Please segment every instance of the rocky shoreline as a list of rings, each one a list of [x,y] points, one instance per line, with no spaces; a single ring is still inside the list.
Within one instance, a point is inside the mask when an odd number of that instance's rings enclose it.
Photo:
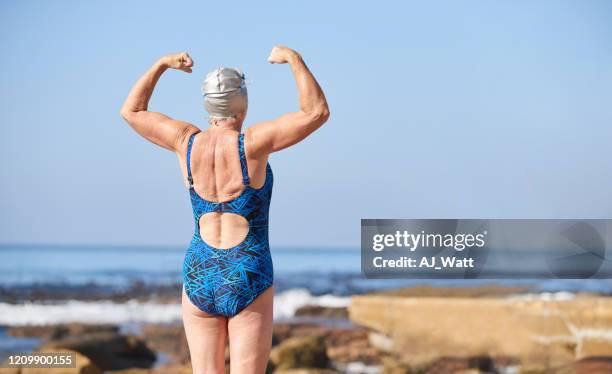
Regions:
[[[588,294],[571,296],[532,294],[530,288],[516,287],[412,287],[354,296],[349,308],[328,308],[312,305],[299,308],[294,319],[274,323],[273,344],[267,373],[284,374],[342,373],[387,374],[416,373],[471,373],[612,373],[612,296]],[[13,337],[35,337],[43,340],[37,350],[50,352],[71,350],[78,353],[78,370],[63,371],[73,373],[190,373],[189,353],[182,324],[178,323],[146,323],[127,329],[123,326],[72,323],[50,326],[6,326],[6,334]],[[62,373],[46,369],[3,369],[2,373]]]
[[[55,302],[72,300],[87,301],[102,301],[125,302],[131,300],[146,301],[173,302],[180,301],[180,294],[182,285],[179,283],[167,285],[156,285],[138,281],[134,281],[128,285],[120,288],[101,285],[93,282],[80,285],[60,284],[52,285],[43,283],[41,284],[30,284],[26,286],[22,286],[0,287],[0,299],[7,303],[17,303],[25,301],[32,302],[46,302],[50,300]]]
[[[500,287],[441,289],[423,287],[380,292],[352,297],[348,315],[353,322],[371,328],[370,343],[393,356],[399,373],[421,372],[440,373],[467,370],[474,372],[559,373],[612,373],[612,297],[588,293],[574,294],[565,292],[553,293],[532,293],[527,289]],[[440,364],[447,368],[439,371]]]
[[[78,353],[78,370],[64,371],[74,373],[191,373],[189,353],[182,324],[143,324],[137,332],[122,332],[119,325],[91,325],[72,323],[49,326],[19,326],[7,327],[6,334],[15,337],[35,337],[43,340],[37,351],[45,352],[70,351]],[[270,356],[268,373],[282,373],[297,368],[317,372],[340,372],[333,368],[352,364],[377,365],[381,363],[378,350],[368,344],[368,329],[357,326],[346,328],[334,328],[315,323],[296,322],[275,323],[273,333],[273,349]],[[20,371],[16,369],[9,373],[33,373],[32,369]],[[229,370],[229,350],[226,349],[226,365]]]

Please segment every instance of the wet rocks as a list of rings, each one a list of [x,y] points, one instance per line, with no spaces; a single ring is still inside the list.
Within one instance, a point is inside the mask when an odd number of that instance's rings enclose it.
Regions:
[[[275,373],[280,371],[299,368],[327,368],[330,362],[325,347],[323,336],[309,336],[305,337],[295,337],[289,338],[272,349],[270,356],[270,361],[273,365]]]
[[[313,317],[336,318],[340,318],[344,319],[348,318],[348,311],[346,307],[326,307],[315,305],[307,305],[297,309],[295,313],[295,317]]]
[[[69,336],[73,336],[96,332],[105,332],[118,333],[119,327],[115,325],[96,325],[76,323],[70,323],[68,324],[46,325],[12,326],[8,327],[6,331],[7,335],[15,337],[33,337],[47,340],[60,339]]]
[[[378,365],[381,361],[381,352],[370,345],[368,337],[368,330],[361,328],[329,328],[307,323],[283,323],[274,325],[273,341],[274,345],[270,357],[269,373],[284,373],[290,370],[303,370],[298,372],[310,373],[304,369],[317,370],[313,373],[326,373],[335,372],[335,367],[356,362],[360,362],[369,365]]]
[[[20,303],[25,301],[32,302],[44,302],[49,300],[58,301],[65,300],[98,301],[102,300],[106,301],[123,302],[134,300],[144,301],[153,300],[160,302],[180,302],[181,284],[159,285],[147,284],[140,281],[134,281],[126,287],[119,289],[90,282],[82,285],[60,284],[37,284],[25,286],[4,286],[0,285],[0,300],[10,303]]]
[[[143,340],[131,334],[123,335],[113,332],[104,331],[102,332],[94,332],[76,336],[70,336],[55,340],[52,340],[44,344],[40,349],[68,349],[76,351],[86,356],[97,366],[103,370],[114,370],[132,368],[148,368],[152,366],[156,358],[156,354],[145,344]]]
[[[590,357],[577,361],[574,366],[575,374],[601,374],[612,373],[612,357]]]
[[[181,324],[148,324],[143,326],[141,333],[143,338],[147,343],[150,348],[156,351],[165,353],[169,355],[172,362],[182,363],[187,363],[190,359],[188,346],[183,325]]]
[[[274,346],[291,337],[320,336],[325,335],[329,330],[328,328],[311,323],[276,323],[273,327],[273,332],[272,345]]]
[[[325,337],[325,343],[329,358],[335,362],[340,363],[361,362],[368,365],[378,365],[381,361],[381,351],[370,344],[368,331],[361,329],[332,329]]]

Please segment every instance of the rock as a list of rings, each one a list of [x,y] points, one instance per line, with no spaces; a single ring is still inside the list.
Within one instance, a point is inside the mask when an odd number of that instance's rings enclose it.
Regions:
[[[393,340],[392,351],[405,361],[418,366],[430,364],[440,357],[468,357],[484,355],[519,358],[523,363],[535,363],[546,368],[553,368],[571,364],[577,359],[596,353],[601,354],[611,346],[612,340],[606,332],[612,324],[612,297],[591,295],[578,295],[574,298],[557,300],[553,298],[492,296],[470,297],[406,297],[379,293],[368,295],[353,296],[349,309],[350,320],[386,335]]]
[[[340,372],[330,369],[290,369],[292,370],[275,371],[274,374],[340,374]]]
[[[330,359],[338,363],[359,362],[369,365],[375,365],[380,364],[380,358],[381,352],[369,343],[368,335],[368,331],[364,330],[355,330],[333,329],[325,337],[325,342],[327,349],[327,354]]]
[[[399,362],[396,358],[389,356],[385,356],[382,360],[383,366],[381,374],[410,374],[411,372],[410,366],[404,363]]]
[[[273,345],[277,345],[288,339],[295,337],[308,337],[317,336],[322,337],[328,357],[334,361],[344,363],[354,361],[360,361],[369,364],[376,364],[380,363],[380,351],[369,344],[368,339],[369,330],[362,328],[339,328],[333,329],[312,324],[294,323],[282,323],[274,325],[273,340]]]
[[[87,357],[95,364],[103,370],[116,370],[132,368],[148,368],[152,366],[156,358],[156,354],[139,338],[133,335],[122,335],[117,333],[107,332],[98,332],[94,333],[90,333],[79,336],[74,336],[48,342],[43,345],[40,349],[61,348],[70,349],[79,352]]]
[[[179,372],[172,372],[170,373],[185,374],[192,374],[193,372],[191,362],[189,362],[181,367]],[[227,370],[226,371],[227,373]]]
[[[612,356],[612,339],[608,339],[593,337],[585,339],[582,344],[578,349],[580,353],[579,356],[582,357],[599,357]]]
[[[102,370],[93,363],[92,363],[90,359],[76,351],[64,349],[47,349],[43,350],[38,350],[38,352],[47,352],[51,353],[53,352],[74,353],[76,357],[76,368],[21,368],[19,372],[21,374],[64,374],[68,373],[89,374],[102,374]]]
[[[315,305],[307,305],[296,309],[295,316],[299,317],[310,316],[315,317],[336,318],[340,318],[344,319],[348,318],[348,311],[346,307],[326,307]]]
[[[437,360],[430,366],[426,369],[427,374],[443,374],[450,373],[467,372],[470,370],[474,370],[478,371],[478,369],[473,368],[471,364],[469,359],[456,357],[444,357]]]
[[[272,345],[276,345],[285,340],[291,337],[320,336],[326,335],[329,331],[329,328],[323,327],[315,324],[309,323],[275,323],[273,327],[273,332]]]
[[[153,350],[166,353],[172,357],[172,361],[183,364],[190,360],[189,350],[183,325],[177,324],[145,324],[142,329],[142,335],[148,346]]]
[[[162,303],[180,303],[181,287],[181,283],[176,283],[160,285],[148,284],[141,281],[135,281],[122,290],[119,290],[91,282],[83,284],[75,285],[60,284],[56,285],[42,284],[22,286],[0,286],[0,300],[10,303],[34,302],[59,301],[63,300],[104,301],[126,302],[130,300],[147,301],[154,301]]]
[[[312,336],[308,337],[293,337],[288,339],[272,349],[270,356],[270,360],[273,365],[276,374],[279,371],[300,368],[326,368],[329,364],[329,359],[326,352],[324,341],[322,336]]]
[[[441,357],[427,364],[416,365],[405,361],[395,356],[386,356],[382,358],[383,366],[382,374],[412,374],[416,373],[437,374],[445,374],[449,373],[458,374],[499,373],[517,371],[508,367],[516,367],[516,361],[508,358],[501,357],[496,359],[486,356],[464,357]]]
[[[79,335],[92,332],[119,332],[119,327],[115,325],[96,325],[77,323],[70,323],[68,324],[46,325],[11,326],[7,328],[6,333],[7,335],[15,337],[32,337],[41,338],[46,340],[53,339],[58,339],[72,335]]]
[[[18,368],[0,368],[0,374],[18,374],[20,373],[20,369]]]
[[[421,298],[430,297],[459,298],[478,298],[505,297],[534,291],[534,286],[514,286],[486,285],[485,286],[463,287],[447,287],[425,286],[415,286],[383,290],[373,292],[369,295],[404,297],[417,297]]]
[[[192,363],[188,362],[184,364],[172,363],[174,364],[166,364],[158,366],[152,369],[139,369],[142,370],[147,370],[146,373],[155,374],[192,374],[192,369],[191,364]],[[106,372],[103,374],[111,374],[109,373],[115,374],[115,372]],[[226,373],[228,368],[226,365]]]
[[[368,340],[370,345],[382,351],[387,352],[392,352],[393,348],[393,340],[384,334],[373,332],[368,333]]]
[[[576,362],[574,366],[575,374],[607,374],[612,373],[612,352],[608,351],[608,357],[592,357],[584,358]]]

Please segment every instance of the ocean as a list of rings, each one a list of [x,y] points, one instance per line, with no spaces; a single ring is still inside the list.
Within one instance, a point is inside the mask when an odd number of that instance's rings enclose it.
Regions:
[[[69,246],[45,245],[0,245],[0,325],[36,325],[77,322],[86,323],[111,323],[125,326],[142,323],[180,323],[180,295],[182,262],[186,249],[175,247]],[[359,249],[293,249],[272,249],[275,277],[274,319],[278,321],[293,319],[297,309],[307,304],[331,307],[342,307],[350,305],[350,296],[377,290],[419,285],[466,287],[487,284],[510,285],[533,285],[538,292],[567,294],[584,291],[612,294],[612,282],[608,280],[417,280],[400,279],[386,280],[365,279],[361,274]],[[4,335],[4,329],[0,329],[0,351],[27,351],[39,342],[35,339],[14,338]]]

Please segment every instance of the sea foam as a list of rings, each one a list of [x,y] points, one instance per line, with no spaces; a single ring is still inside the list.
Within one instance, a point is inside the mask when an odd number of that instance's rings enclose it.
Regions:
[[[124,302],[100,301],[85,301],[69,300],[71,301],[49,303],[35,302],[27,302],[18,304],[0,303],[0,324],[7,325],[41,325],[77,322],[91,324],[160,323],[181,322],[181,305],[177,303],[142,302],[134,300]],[[299,308],[306,305],[315,305],[327,307],[339,307],[348,306],[351,297],[339,297],[332,295],[313,296],[307,289],[291,289],[275,295],[274,304],[274,319],[280,319],[289,318],[295,315],[295,311]]]

